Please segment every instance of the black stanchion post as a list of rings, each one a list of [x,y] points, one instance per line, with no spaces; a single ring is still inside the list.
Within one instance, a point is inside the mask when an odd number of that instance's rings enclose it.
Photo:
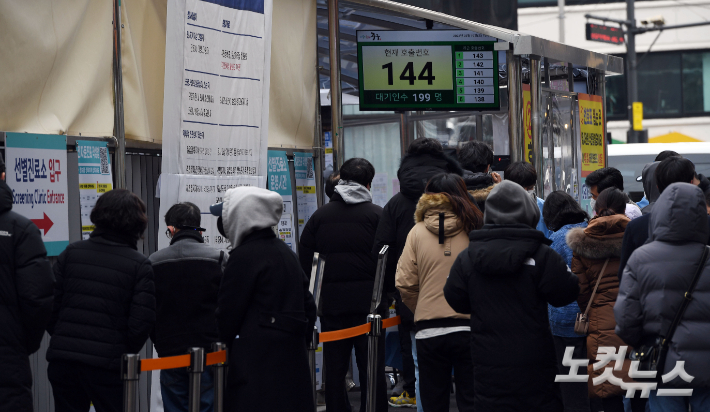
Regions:
[[[379,253],[372,298],[370,316],[369,314],[367,320],[371,325],[371,329],[368,335],[368,362],[367,371],[368,375],[367,390],[367,399],[366,412],[376,412],[377,391],[378,354],[378,343],[382,333],[382,317],[377,312],[381,302],[382,290],[384,281],[386,264],[389,245],[384,245]]]
[[[316,252],[313,257],[312,270],[309,286],[309,290],[313,296],[316,307],[316,312],[318,311],[323,274],[323,270],[325,265],[325,258]],[[317,327],[314,327],[311,343],[308,349],[308,353],[310,369],[313,395],[314,409],[317,410],[316,379],[316,352],[319,344]]]
[[[140,374],[140,355],[136,354],[125,354],[122,356],[121,369],[121,377],[124,385],[123,408],[123,412],[137,412],[137,400],[138,386]]]
[[[224,410],[225,370],[226,362],[212,365],[212,369],[214,385],[214,412],[223,412]],[[218,342],[212,343],[212,351],[215,352],[227,350],[226,344]]]
[[[188,408],[189,412],[200,412],[201,382],[201,375],[204,371],[205,361],[205,357],[204,348],[199,348],[190,348],[189,351],[191,362],[188,368],[189,376],[189,391]]]

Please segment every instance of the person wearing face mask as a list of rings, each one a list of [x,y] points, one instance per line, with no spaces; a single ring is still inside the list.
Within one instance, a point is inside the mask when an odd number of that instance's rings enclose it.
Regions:
[[[156,293],[156,324],[151,337],[159,356],[166,357],[185,354],[192,347],[204,347],[206,352],[211,352],[211,344],[218,341],[217,323],[215,314],[218,290],[227,261],[227,256],[224,252],[205,244],[202,234],[200,209],[194,203],[184,202],[173,205],[165,214],[166,233],[171,240],[169,246],[152,254],[149,258],[153,268]],[[188,412],[189,374],[185,368],[160,370],[161,393],[165,412]],[[213,408],[214,390],[211,367],[206,367],[201,378],[201,412],[211,412]]]
[[[307,346],[312,338],[316,315],[315,302],[308,288],[308,278],[301,268],[297,257],[287,245],[276,236],[272,227],[278,223],[283,211],[283,199],[278,193],[257,187],[237,187],[226,191],[224,202],[210,207],[210,212],[219,217],[218,230],[229,239],[232,248],[219,290],[216,314],[220,340],[229,346],[229,371],[227,375],[224,404],[224,411],[282,411],[286,401],[290,411],[311,412],[315,409],[308,360]],[[273,391],[278,388],[277,397]]]
[[[548,228],[543,218],[543,213],[544,201],[535,195],[535,187],[537,180],[537,174],[533,165],[523,161],[511,163],[504,172],[505,179],[519,184],[533,197],[540,211],[540,219],[537,225],[536,229],[542,232],[548,239],[552,233]]]
[[[607,167],[595,171],[591,173],[586,177],[585,184],[589,189],[592,196],[590,205],[593,212],[595,209],[595,205],[598,195],[604,190],[608,188],[613,187],[624,193],[624,188],[623,177],[621,173],[618,169],[611,167]],[[626,198],[625,215],[632,220],[637,218],[642,215],[640,208],[624,194]]]

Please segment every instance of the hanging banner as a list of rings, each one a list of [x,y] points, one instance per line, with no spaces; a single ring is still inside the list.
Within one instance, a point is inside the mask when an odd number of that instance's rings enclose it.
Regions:
[[[324,168],[333,167],[334,162],[333,155],[333,150],[332,133],[328,131],[329,132],[324,132]]]
[[[305,225],[318,208],[317,204],[316,185],[313,164],[313,157],[312,153],[300,152],[294,152],[294,165],[297,190],[298,224],[299,235],[301,234]]]
[[[161,217],[172,204],[164,199],[173,199],[177,202],[191,201],[199,206],[202,211],[222,195],[217,188],[251,185],[265,187],[266,175],[272,5],[272,0],[177,0],[168,2],[167,10],[163,129],[163,153],[161,187]],[[216,231],[216,220],[211,219],[215,222],[204,222],[202,226],[213,232],[210,244],[220,249],[227,245],[214,241],[220,238]],[[189,191],[194,186],[216,191]],[[165,175],[177,175],[181,178],[166,178]]]
[[[268,150],[268,189],[279,193],[283,199],[283,213],[278,225],[278,230],[280,238],[296,253],[296,246],[294,233],[293,212],[293,197],[292,193],[291,180],[288,163],[287,152]]]
[[[6,149],[6,182],[12,190],[13,204],[13,211],[29,219],[39,228],[48,256],[58,256],[69,243],[68,207],[66,167],[67,163],[66,136],[19,133],[7,133],[5,145]]]
[[[605,157],[604,118],[602,102],[602,98],[598,96],[579,93],[578,97],[581,139],[582,165],[581,175],[586,178],[591,172],[605,167]]]
[[[103,194],[113,189],[111,167],[111,160],[109,155],[107,143],[94,141],[77,141],[78,167],[82,233],[82,239],[88,239],[90,234],[95,228],[94,224],[90,221],[90,214],[98,198]]]

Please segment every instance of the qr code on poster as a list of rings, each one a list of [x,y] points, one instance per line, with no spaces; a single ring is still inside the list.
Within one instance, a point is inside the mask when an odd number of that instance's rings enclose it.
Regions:
[[[312,157],[307,157],[306,160],[306,178],[308,179],[312,179],[314,178],[313,159]]]
[[[108,160],[108,148],[104,147],[100,148],[99,147],[100,168],[101,174],[110,174],[110,172]]]

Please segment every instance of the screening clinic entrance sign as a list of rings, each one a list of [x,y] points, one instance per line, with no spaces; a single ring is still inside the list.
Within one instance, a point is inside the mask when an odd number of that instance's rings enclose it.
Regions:
[[[581,155],[582,153],[581,166],[582,208],[591,214],[592,212],[590,205],[591,194],[588,188],[585,184],[586,177],[594,171],[606,167],[605,160],[605,150],[606,140],[604,134],[604,127],[605,121],[601,96],[578,93],[579,109],[579,114],[581,141]]]
[[[6,182],[12,191],[13,203],[13,211],[31,220],[40,230],[48,256],[57,256],[68,246],[69,242],[67,181],[66,170],[67,163],[66,136],[19,133],[6,133]]]
[[[280,220],[278,226],[279,237],[295,252],[297,252],[294,232],[293,211],[293,196],[287,155],[287,151],[280,151],[268,150],[268,189],[277,192],[283,199],[283,212]]]
[[[187,201],[195,203],[202,211],[202,226],[207,228],[204,242],[219,248],[226,248],[228,242],[219,235],[216,228],[216,219],[207,214],[209,205],[222,200],[227,189],[239,186],[266,187],[266,176],[272,0],[176,0],[168,2],[167,11],[163,130],[163,156],[160,186],[161,216],[175,203]],[[158,240],[161,248],[169,245],[169,240],[162,235]],[[161,218],[161,233],[165,231],[165,221]]]

